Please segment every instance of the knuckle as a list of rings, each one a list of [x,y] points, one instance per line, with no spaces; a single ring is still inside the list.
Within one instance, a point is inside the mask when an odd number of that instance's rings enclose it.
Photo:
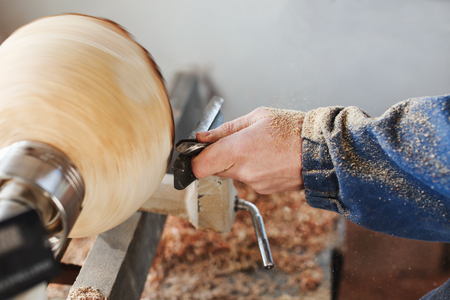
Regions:
[[[191,164],[192,171],[196,178],[202,179],[202,178],[206,177],[204,168],[202,168],[202,163],[197,161],[196,159],[192,159]]]
[[[251,112],[251,118],[254,122],[255,121],[259,120],[267,116],[270,113],[267,110],[261,107],[259,107],[257,108]]]
[[[221,125],[222,129],[225,133],[228,133],[233,132],[234,128],[235,128],[234,123],[230,122],[227,122]]]
[[[264,108],[260,107],[259,107],[254,110],[253,111],[254,114],[258,114],[262,113],[266,111]]]
[[[255,109],[249,114],[249,117],[253,118],[254,117],[260,115],[264,110],[260,107]]]

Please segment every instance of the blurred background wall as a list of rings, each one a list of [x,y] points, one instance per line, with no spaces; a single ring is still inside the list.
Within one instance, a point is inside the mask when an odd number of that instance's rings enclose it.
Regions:
[[[197,0],[94,0],[0,0],[0,40],[4,39],[18,27],[40,17],[67,12],[75,12],[108,18],[122,25],[153,55],[170,87],[176,72],[182,70],[195,70],[207,74],[220,95],[226,99],[224,110],[226,121],[239,116],[259,106],[263,106],[308,110],[321,106],[338,105],[357,105],[373,115],[378,116],[392,104],[411,97],[450,93],[450,1],[446,0],[276,0],[230,0],[226,1],[214,0],[203,1]]]

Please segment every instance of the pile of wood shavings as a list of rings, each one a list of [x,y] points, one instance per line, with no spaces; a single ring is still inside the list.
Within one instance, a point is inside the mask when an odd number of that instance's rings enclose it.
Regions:
[[[337,243],[335,228],[338,217],[335,213],[312,208],[306,204],[303,193],[295,192],[283,193],[264,196],[256,193],[246,185],[236,182],[240,197],[256,204],[263,216],[275,264],[274,270],[265,270],[259,266],[261,259],[250,215],[246,212],[238,212],[231,233],[222,234],[197,230],[186,221],[169,216],[141,299],[199,299],[203,300],[230,299],[303,299],[306,294],[319,288],[323,280],[323,273],[316,260],[317,254]]]
[[[72,239],[61,261],[62,263],[71,264],[82,266],[86,260],[87,256],[95,241],[98,236],[93,236],[89,237],[83,238],[78,238]],[[66,300],[70,290],[71,286],[62,284],[50,283],[47,288],[47,296],[49,299],[60,300]]]
[[[98,290],[91,287],[81,286],[80,287],[71,289],[69,294],[67,300],[106,300],[106,296],[105,298]]]

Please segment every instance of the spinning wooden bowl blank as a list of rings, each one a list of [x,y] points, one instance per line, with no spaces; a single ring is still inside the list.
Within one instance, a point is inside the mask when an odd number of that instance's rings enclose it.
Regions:
[[[82,211],[71,233],[70,237],[79,237],[97,234],[120,224],[139,208],[156,191],[166,171],[173,146],[174,131],[172,114],[166,91],[157,67],[144,49],[140,46],[121,28],[112,22],[81,15],[63,15],[39,19],[17,30],[0,47],[0,149],[20,140],[40,141],[58,148],[66,154],[80,170],[86,185],[86,193]]]

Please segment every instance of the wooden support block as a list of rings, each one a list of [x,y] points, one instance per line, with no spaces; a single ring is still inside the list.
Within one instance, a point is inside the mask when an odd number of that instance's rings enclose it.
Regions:
[[[235,202],[237,198],[237,192],[231,179],[227,179],[214,176],[210,176],[196,181],[198,192],[198,224],[194,224],[198,229],[211,230],[218,232],[225,233],[230,231],[235,217]]]
[[[166,174],[158,190],[140,209],[142,211],[164,214],[180,217],[186,219],[198,229],[211,230],[218,232],[225,233],[230,231],[234,219],[235,213],[234,209],[237,192],[233,184],[232,180],[213,176],[203,179],[197,180],[184,190],[180,191],[173,187],[173,174]]]
[[[172,174],[166,174],[158,189],[151,199],[144,203],[140,209],[142,211],[152,212],[162,214],[175,216],[183,218],[192,222],[194,222],[198,219],[197,198],[198,193],[196,185],[192,184],[184,190],[176,190],[173,185],[174,180]]]

